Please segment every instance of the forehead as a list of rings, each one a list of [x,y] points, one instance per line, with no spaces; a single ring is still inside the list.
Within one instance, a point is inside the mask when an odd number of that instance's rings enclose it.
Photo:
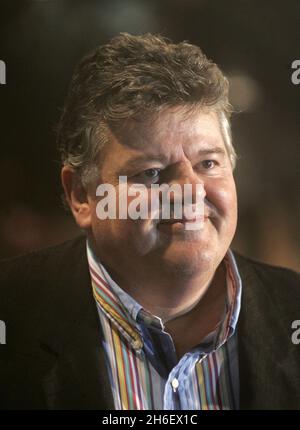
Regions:
[[[106,152],[111,153],[111,158],[117,159],[118,164],[122,161],[126,161],[139,156],[153,158],[160,157],[164,159],[168,162],[174,161],[183,156],[192,157],[201,150],[220,149],[220,151],[225,149],[217,115],[215,112],[208,112],[200,111],[188,113],[182,110],[169,108],[161,112],[154,118],[144,122],[130,121],[122,130],[117,133],[112,135]]]

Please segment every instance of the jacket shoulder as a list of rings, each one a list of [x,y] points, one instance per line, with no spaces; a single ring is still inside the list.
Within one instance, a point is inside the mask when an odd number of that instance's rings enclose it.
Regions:
[[[262,262],[242,255],[234,251],[234,255],[237,262],[239,268],[243,270],[251,270],[255,272],[258,276],[272,279],[274,278],[279,279],[277,278],[289,280],[292,283],[296,282],[298,284],[300,281],[300,273],[293,270],[285,267],[277,266]]]
[[[245,288],[249,287],[253,290],[253,294],[269,296],[273,302],[276,302],[282,306],[290,306],[295,309],[299,308],[300,292],[300,273],[284,267],[276,266],[254,260],[234,252],[235,257],[240,275]]]
[[[85,236],[82,235],[70,240],[64,242],[57,245],[33,251],[29,253],[23,254],[13,257],[0,260],[0,266],[1,270],[0,275],[0,280],[8,274],[12,276],[17,276],[19,272],[26,271],[26,267],[32,267],[33,264],[42,269],[40,265],[44,263],[50,263],[65,257],[72,254],[75,250],[83,247],[85,242]]]
[[[64,268],[64,271],[72,270],[78,259],[82,257],[85,251],[85,236],[79,236],[74,239],[70,240],[58,245],[31,252],[26,254],[0,261],[0,311],[8,310],[12,305],[15,309],[19,303],[29,303],[36,293],[38,297],[42,292],[43,288],[48,284],[50,277]]]

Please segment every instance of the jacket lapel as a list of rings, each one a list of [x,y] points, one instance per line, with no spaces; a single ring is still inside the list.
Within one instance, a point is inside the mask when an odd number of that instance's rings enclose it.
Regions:
[[[299,396],[294,393],[295,382],[292,376],[299,374],[294,353],[289,331],[290,325],[282,311],[280,313],[272,292],[275,288],[274,277],[268,280],[268,275],[258,267],[254,270],[254,265],[242,257],[236,255],[239,271],[243,282],[241,311],[237,328],[238,332],[239,365],[240,381],[240,409],[289,409],[299,407]]]
[[[44,378],[43,385],[47,408],[52,409],[91,409],[110,410],[114,409],[113,397],[108,375],[102,343],[102,332],[95,302],[93,297],[86,255],[85,238],[81,238],[76,243],[54,270],[55,274],[50,276],[49,285],[55,285],[45,303],[45,311],[49,315],[45,318],[47,322],[43,328],[40,340],[40,348],[51,360],[48,373]]]

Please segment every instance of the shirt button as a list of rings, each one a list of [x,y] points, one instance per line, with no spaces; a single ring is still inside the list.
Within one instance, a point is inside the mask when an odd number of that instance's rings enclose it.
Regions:
[[[174,392],[176,392],[179,385],[179,381],[175,378],[174,378],[171,383],[172,387]]]

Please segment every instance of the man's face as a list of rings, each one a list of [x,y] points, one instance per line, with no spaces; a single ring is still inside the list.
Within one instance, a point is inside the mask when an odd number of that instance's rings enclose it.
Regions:
[[[131,122],[124,132],[111,135],[111,141],[103,150],[99,183],[109,183],[115,187],[118,202],[120,189],[118,185],[120,176],[127,176],[128,187],[132,184],[145,184],[148,188],[150,197],[150,185],[155,184],[192,184],[194,193],[196,183],[202,184],[206,194],[204,202],[204,220],[201,230],[187,230],[183,222],[169,222],[150,219],[113,219],[99,220],[96,214],[96,206],[99,199],[94,196],[91,202],[92,208],[92,220],[91,231],[102,261],[115,269],[121,264],[129,268],[138,265],[154,269],[165,268],[183,271],[189,274],[215,269],[220,263],[232,241],[236,227],[237,217],[237,208],[236,191],[229,157],[226,151],[216,113],[210,112],[195,112],[186,114],[182,109],[169,109],[163,110],[155,121],[145,122]],[[128,197],[128,203],[135,197]]]

